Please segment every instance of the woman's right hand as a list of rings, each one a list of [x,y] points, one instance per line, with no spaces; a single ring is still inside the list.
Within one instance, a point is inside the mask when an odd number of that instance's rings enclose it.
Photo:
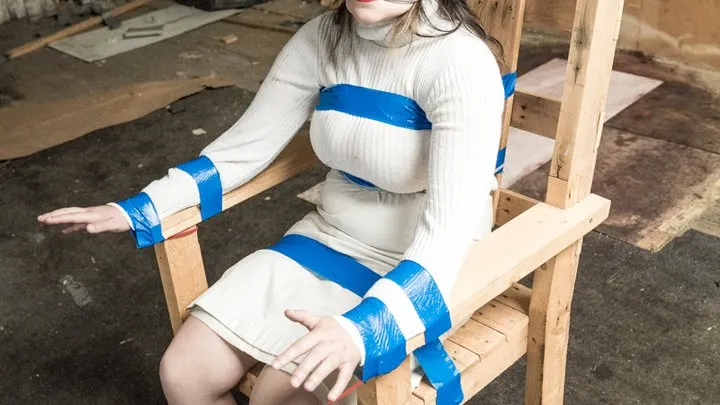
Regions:
[[[104,232],[124,232],[130,230],[130,226],[119,208],[109,205],[98,206],[85,208],[75,207],[71,207],[59,209],[42,215],[38,217],[38,221],[44,224],[51,225],[62,225],[71,224],[71,226],[64,228],[62,232],[66,234],[78,231],[84,230],[92,234]]]

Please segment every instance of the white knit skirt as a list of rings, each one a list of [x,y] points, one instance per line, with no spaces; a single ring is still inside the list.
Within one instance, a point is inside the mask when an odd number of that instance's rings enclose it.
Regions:
[[[236,348],[263,363],[268,364],[307,332],[306,328],[287,319],[283,313],[288,309],[304,310],[317,315],[336,315],[344,313],[360,303],[360,297],[330,281],[320,278],[280,252],[263,249],[251,254],[227,270],[220,279],[191,305],[191,314]],[[394,268],[411,242],[425,194],[394,194],[358,185],[345,178],[343,174],[333,170],[328,175],[318,207],[294,225],[287,233],[307,236],[339,252],[350,256],[382,276]],[[331,387],[322,384],[315,393],[321,401],[325,399]],[[285,372],[292,372],[303,357],[285,368]],[[341,404],[351,405],[356,402],[355,396],[351,395]],[[485,227],[489,232],[492,217],[488,208],[489,218]]]

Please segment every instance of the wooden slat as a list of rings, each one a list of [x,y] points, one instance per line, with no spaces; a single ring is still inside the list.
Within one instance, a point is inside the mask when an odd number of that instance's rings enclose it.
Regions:
[[[504,335],[496,330],[480,323],[472,319],[470,319],[449,338],[449,340],[477,354],[482,360],[488,357],[491,352],[498,346],[504,343],[506,339]]]
[[[223,196],[223,210],[226,210],[313,167],[318,161],[312,149],[307,132],[296,136],[272,164],[260,174],[247,183]],[[165,219],[162,223],[163,235],[167,238],[182,231],[202,222],[199,207],[195,206],[178,212]]]
[[[480,359],[471,363],[455,361],[455,365],[461,373],[461,382],[466,402],[483,387],[518,359],[525,351],[527,339],[528,317],[527,312],[516,310],[497,301],[493,300],[478,311],[488,314],[495,313],[481,318],[481,323],[473,318],[448,339],[454,344],[475,353]],[[420,399],[427,405],[434,405],[438,394],[431,385],[424,380],[419,387],[413,391],[413,395]],[[510,297],[518,297],[528,294],[526,290],[512,288],[503,293]],[[495,326],[491,327],[482,322],[491,318]]]
[[[546,28],[555,31],[568,33],[572,32],[576,4],[576,0],[527,0],[525,16],[525,23],[529,26],[540,28]]]
[[[549,138],[554,139],[556,135],[561,104],[560,100],[551,99],[525,92],[517,91],[514,98],[512,115],[511,120],[511,126]]]
[[[521,214],[528,210],[540,202],[531,198],[507,189],[499,189],[499,195],[498,208],[497,208],[495,220],[495,225],[502,226]]]
[[[527,317],[521,318],[515,315],[521,312],[493,300],[478,310],[472,315],[472,319],[482,324],[498,331],[502,333],[508,341],[516,334],[518,328],[522,328],[527,329]]]
[[[169,239],[155,246],[155,251],[172,328],[175,333],[179,330],[188,315],[187,307],[208,288],[206,276],[196,230],[183,235]]]
[[[495,300],[520,312],[528,314],[529,310],[532,290],[520,284],[516,283],[509,289],[495,299]]]
[[[563,99],[547,191],[547,202],[555,206],[572,210],[590,192],[597,153],[604,120],[604,111],[623,6],[623,0],[579,0],[575,15]],[[525,401],[525,405],[563,404],[571,305],[582,240],[575,242],[535,272],[533,284],[533,293],[530,306],[531,322],[528,333],[529,341]]]
[[[476,243],[470,250],[456,280],[455,286],[448,303],[453,322],[458,322],[472,315],[476,308],[480,307],[502,293],[512,285],[589,232],[599,223],[606,218],[609,212],[609,201],[596,195],[590,195],[585,200],[569,209],[563,210],[544,204],[538,204]],[[422,334],[408,340],[408,352],[425,344]]]

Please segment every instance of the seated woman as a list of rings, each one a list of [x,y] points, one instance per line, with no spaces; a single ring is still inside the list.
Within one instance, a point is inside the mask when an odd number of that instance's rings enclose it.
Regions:
[[[160,366],[161,382],[169,404],[234,404],[230,391],[257,361],[267,364],[253,391],[251,405],[315,404],[340,397],[359,366],[368,375],[382,374],[393,367],[377,360],[401,344],[404,359],[404,340],[424,332],[438,338],[449,329],[439,310],[431,326],[418,303],[433,294],[443,302],[451,292],[458,270],[471,243],[490,232],[493,220],[491,192],[497,188],[495,172],[505,94],[492,39],[488,38],[464,0],[348,0],[304,25],[281,51],[250,107],[234,125],[202,151],[193,164],[170,169],[166,176],[148,185],[138,197],[98,207],[61,209],[38,217],[45,224],[73,224],[66,232],[85,230],[90,233],[132,231],[141,247],[158,242],[157,235],[149,234],[141,215],[161,220],[186,207],[203,203],[192,167],[200,167],[217,177],[224,193],[251,180],[275,159],[307,119],[311,118],[310,136],[315,153],[330,169],[318,207],[294,225],[277,245],[251,254],[226,271],[222,278],[192,304],[191,314],[166,351]],[[368,268],[376,278],[359,292],[332,280],[358,278]],[[411,292],[413,279],[424,286]],[[342,400],[348,403],[355,401],[352,395]]]

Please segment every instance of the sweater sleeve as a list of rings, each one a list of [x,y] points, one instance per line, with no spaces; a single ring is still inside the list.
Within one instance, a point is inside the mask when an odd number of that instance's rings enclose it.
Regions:
[[[218,172],[223,193],[243,185],[267,167],[280,153],[310,116],[316,103],[320,87],[318,70],[319,58],[319,27],[322,15],[305,24],[288,42],[279,54],[249,107],[237,122],[214,141],[201,151],[200,155],[209,158]],[[171,168],[164,177],[154,181],[141,191],[150,198],[160,220],[184,208],[198,204],[200,199],[198,189],[194,179],[186,172],[177,168]]]
[[[386,332],[394,327],[402,334],[403,341],[425,332],[426,340],[437,338],[449,329],[450,321],[446,305],[467,251],[491,209],[491,192],[496,186],[494,175],[500,137],[502,130],[502,114],[504,107],[504,91],[499,70],[491,55],[465,57],[446,66],[436,77],[429,92],[419,101],[432,123],[428,152],[427,187],[425,201],[412,243],[397,267],[373,285],[359,305],[343,316],[351,320],[358,330],[347,330],[356,339],[360,336],[364,343],[364,362],[368,362],[371,356],[384,356],[390,347],[377,348],[388,343]],[[359,322],[369,314],[376,319],[397,324],[389,325],[376,322],[385,332],[372,331],[366,326],[374,323]],[[391,315],[372,314],[378,307]]]

